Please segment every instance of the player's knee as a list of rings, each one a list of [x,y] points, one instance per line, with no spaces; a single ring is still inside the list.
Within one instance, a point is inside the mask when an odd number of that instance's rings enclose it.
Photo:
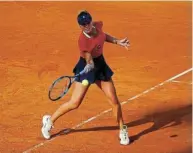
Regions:
[[[79,107],[81,102],[79,101],[71,101],[70,104],[70,108],[71,110],[76,109]]]
[[[113,96],[108,98],[110,99],[109,100],[112,106],[114,107],[118,107],[120,104],[117,98]]]
[[[115,109],[119,109],[121,106],[119,102],[115,102],[113,103],[112,104],[112,108]]]

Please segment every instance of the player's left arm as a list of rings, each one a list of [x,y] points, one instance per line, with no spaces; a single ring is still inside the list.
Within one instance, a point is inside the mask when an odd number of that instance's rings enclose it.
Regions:
[[[129,40],[126,38],[122,39],[118,39],[108,34],[104,34],[106,35],[106,40],[104,41],[111,43],[119,45],[125,47],[128,51],[128,47],[130,46]]]

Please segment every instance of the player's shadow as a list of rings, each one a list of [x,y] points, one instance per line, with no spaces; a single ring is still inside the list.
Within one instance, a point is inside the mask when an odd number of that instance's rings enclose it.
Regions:
[[[148,123],[150,122],[154,124],[150,127],[142,131],[136,135],[130,137],[131,141],[132,142],[138,139],[142,136],[155,131],[166,128],[179,125],[183,122],[186,121],[190,124],[192,123],[191,112],[192,114],[192,105],[188,105],[188,106],[181,107],[176,109],[171,109],[166,111],[158,112],[157,114],[157,112],[144,116],[145,117],[128,123],[126,125],[129,127],[133,127]],[[54,137],[61,135],[74,133],[79,132],[95,131],[116,130],[120,128],[117,126],[108,126],[104,127],[97,127],[81,129],[65,129],[51,136]],[[187,117],[182,119],[182,117],[187,116],[185,115],[189,115]],[[175,137],[177,136],[176,134]]]

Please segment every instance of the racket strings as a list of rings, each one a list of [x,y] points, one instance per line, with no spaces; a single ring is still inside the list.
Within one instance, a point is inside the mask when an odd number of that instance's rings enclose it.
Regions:
[[[52,88],[50,93],[50,97],[53,99],[55,99],[61,96],[66,93],[69,87],[70,83],[70,78],[64,77],[64,78],[57,80]]]

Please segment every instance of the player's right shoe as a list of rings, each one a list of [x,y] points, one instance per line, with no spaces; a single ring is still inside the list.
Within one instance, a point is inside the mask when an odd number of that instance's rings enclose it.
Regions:
[[[50,132],[49,132],[53,126],[53,124],[50,118],[52,117],[49,115],[44,115],[42,121],[43,125],[41,130],[42,134],[45,139],[50,139],[51,135],[50,137]]]

